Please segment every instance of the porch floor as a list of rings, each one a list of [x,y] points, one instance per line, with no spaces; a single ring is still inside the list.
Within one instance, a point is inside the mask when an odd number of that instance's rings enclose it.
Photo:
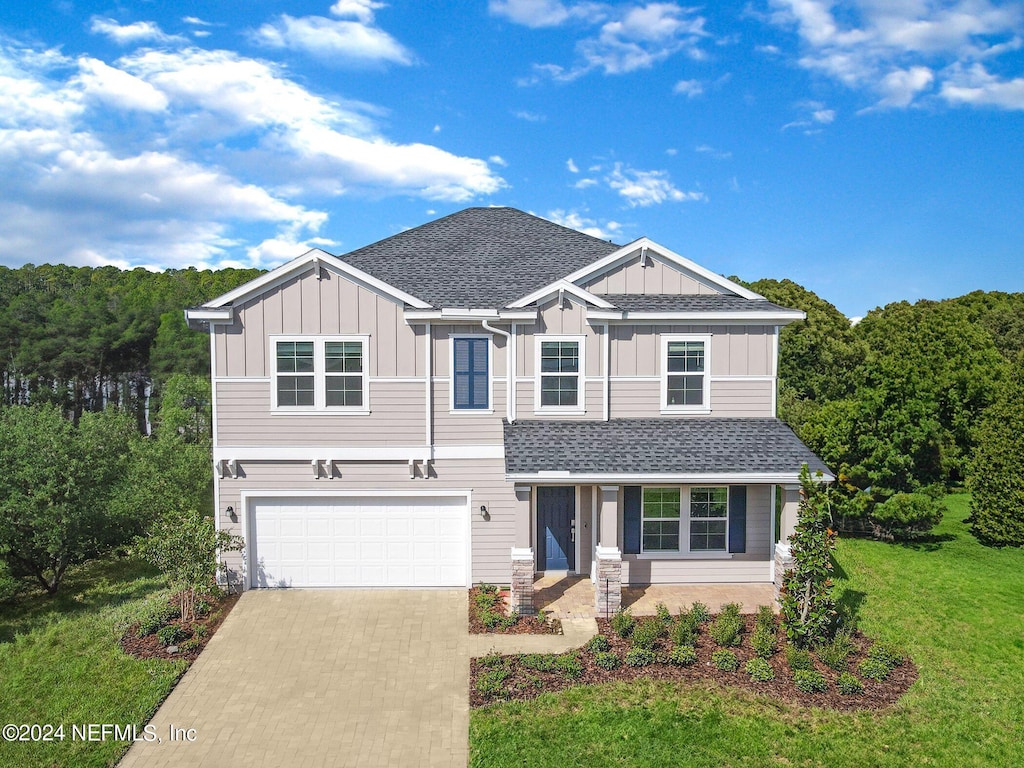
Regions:
[[[731,602],[742,603],[742,613],[756,613],[759,605],[774,605],[774,585],[767,583],[738,583],[728,584],[641,585],[623,587],[622,604],[635,616],[652,615],[656,614],[656,605],[662,601],[674,615],[697,600],[706,604],[713,613],[719,611],[723,605]],[[542,609],[561,619],[603,617],[603,613],[596,613],[594,603],[594,587],[588,576],[541,576],[534,581],[534,604],[538,609]]]

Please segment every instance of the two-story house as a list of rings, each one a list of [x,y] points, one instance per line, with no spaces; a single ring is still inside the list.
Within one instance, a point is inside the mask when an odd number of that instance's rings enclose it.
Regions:
[[[470,208],[337,257],[315,249],[186,314],[191,324],[211,333],[216,522],[246,539],[245,552],[227,561],[246,587],[463,586],[479,582],[511,583],[513,607],[530,612],[535,572],[589,573],[600,610],[618,608],[621,584],[772,582],[794,522],[801,465],[830,474],[820,460],[775,416],[779,328],[803,317],[644,238],[621,247],[511,208]]]

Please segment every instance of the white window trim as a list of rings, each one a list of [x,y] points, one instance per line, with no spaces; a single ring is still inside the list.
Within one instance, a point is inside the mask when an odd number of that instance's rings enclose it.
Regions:
[[[636,556],[642,559],[676,559],[680,558],[705,559],[731,559],[732,555],[728,550],[729,544],[729,486],[702,484],[688,485],[660,484],[642,486],[640,517],[640,551]],[[680,489],[679,550],[663,550],[645,551],[643,542],[644,506],[644,493],[649,489],[676,488]],[[726,496],[727,510],[725,519],[726,525],[726,537],[725,548],[721,550],[690,550],[691,497],[691,488],[726,488]],[[667,518],[650,518],[654,520]],[[686,547],[681,546],[685,543]]]
[[[461,415],[493,415],[494,373],[493,335],[485,333],[449,333],[449,413]],[[455,359],[454,344],[456,339],[471,339],[473,338],[482,338],[488,340],[487,350],[488,386],[487,390],[488,398],[487,407],[482,409],[468,408],[455,408],[455,371],[454,367]]]
[[[660,341],[660,354],[659,358],[660,374],[660,409],[662,414],[687,413],[707,414],[712,412],[710,399],[711,393],[711,342],[712,336],[708,334],[662,334]],[[690,405],[669,405],[667,401],[668,370],[667,359],[669,342],[698,341],[704,343],[704,355],[705,369],[703,373],[703,404],[698,406]]]
[[[370,414],[369,399],[369,334],[345,335],[323,335],[278,334],[269,336],[269,358],[271,397],[271,414],[298,414],[305,413],[351,415],[366,415]],[[314,406],[282,406],[278,404],[278,390],[277,381],[279,375],[290,375],[286,373],[279,374],[276,367],[277,352],[276,348],[277,342],[311,342],[314,346]],[[326,342],[359,342],[362,347],[362,406],[326,406],[326,367],[325,346]]]
[[[580,414],[586,412],[586,383],[585,335],[577,335],[535,334],[534,339],[535,352],[534,357],[534,410],[535,414]],[[544,406],[541,401],[542,381],[541,361],[542,353],[542,342],[573,342],[578,344],[578,371],[575,375],[577,382],[577,406]],[[549,374],[562,376],[574,374]]]

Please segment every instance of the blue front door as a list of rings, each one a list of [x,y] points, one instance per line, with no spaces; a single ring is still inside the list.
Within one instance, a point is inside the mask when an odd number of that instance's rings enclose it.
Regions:
[[[538,540],[538,570],[575,570],[574,520],[575,516],[575,488],[571,486],[560,487],[538,487],[537,492]]]

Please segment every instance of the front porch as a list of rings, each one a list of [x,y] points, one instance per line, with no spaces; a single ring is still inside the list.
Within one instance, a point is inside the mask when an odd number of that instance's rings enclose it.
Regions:
[[[674,616],[697,601],[704,603],[712,613],[718,613],[726,603],[741,603],[743,613],[755,613],[760,605],[775,605],[775,586],[770,583],[732,583],[728,584],[662,584],[623,586],[621,592],[621,608],[628,608],[634,616],[655,615],[657,603],[664,603]],[[559,619],[606,618],[605,611],[595,606],[594,587],[589,577],[572,575],[539,576],[532,582],[535,606]]]

